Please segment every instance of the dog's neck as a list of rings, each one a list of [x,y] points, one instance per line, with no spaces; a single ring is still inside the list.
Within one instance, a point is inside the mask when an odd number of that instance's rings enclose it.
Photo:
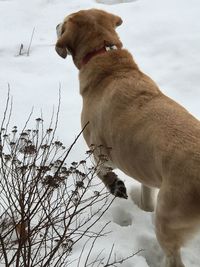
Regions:
[[[119,48],[106,53],[107,57],[106,58],[102,56],[96,57],[96,60],[91,60],[90,66],[80,68],[79,74],[80,88],[80,93],[82,96],[87,94],[89,92],[98,90],[97,87],[100,87],[102,91],[104,87],[103,84],[106,79],[108,80],[111,78],[115,83],[117,79],[121,79],[132,71],[132,75],[139,73],[139,69],[137,65],[134,61],[131,54],[127,50]]]
[[[95,50],[92,51],[86,54],[83,58],[81,64],[81,68],[85,65],[94,57],[98,55],[103,54],[110,51],[120,49],[115,45],[107,45],[99,49]]]

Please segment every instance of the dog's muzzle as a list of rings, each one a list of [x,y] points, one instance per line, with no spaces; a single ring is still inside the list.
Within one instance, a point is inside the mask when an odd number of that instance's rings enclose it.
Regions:
[[[58,24],[56,27],[57,36],[59,39],[62,33],[62,23]]]

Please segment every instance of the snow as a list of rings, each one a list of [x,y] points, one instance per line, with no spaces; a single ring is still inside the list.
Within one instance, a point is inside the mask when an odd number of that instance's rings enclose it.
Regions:
[[[96,0],[97,3],[101,3],[110,5],[111,4],[118,4],[130,2],[137,1],[135,0]]]
[[[0,28],[0,86],[1,98],[0,102],[1,120],[6,101],[7,89],[9,84],[13,98],[13,107],[11,125],[23,126],[34,105],[33,119],[41,115],[49,123],[53,109],[57,107],[59,96],[59,87],[61,87],[61,109],[57,134],[66,146],[71,144],[80,130],[80,115],[82,101],[78,91],[78,73],[70,57],[65,60],[59,58],[54,49],[56,38],[55,27],[66,15],[81,9],[100,8],[119,15],[123,20],[123,24],[119,27],[118,32],[124,45],[133,55],[136,61],[142,70],[154,79],[161,88],[163,92],[183,105],[198,118],[200,117],[200,108],[199,104],[200,94],[199,86],[200,82],[199,70],[200,66],[200,4],[199,0],[170,0],[166,1],[154,0],[123,1],[113,0],[28,0],[0,0],[0,15],[1,19]],[[129,200],[116,199],[106,214],[98,222],[92,231],[98,231],[106,222],[111,221],[106,230],[112,232],[105,237],[98,240],[94,253],[98,254],[104,247],[104,255],[108,254],[113,244],[115,244],[114,251],[117,255],[124,257],[143,248],[143,251],[127,261],[123,263],[123,267],[160,267],[163,255],[155,236],[153,220],[153,214],[142,211],[137,206],[139,195],[139,185],[131,179],[126,177],[123,173],[118,172],[121,178],[125,180],[129,195]],[[200,235],[196,235],[195,240],[191,241],[189,245],[182,250],[183,259],[187,267],[199,267]],[[71,155],[71,159],[76,160],[81,159],[86,149],[84,141],[80,139]],[[34,34],[29,56],[25,55],[29,46],[32,33],[35,28]],[[74,257],[78,256],[82,248],[80,243],[74,253]],[[23,46],[23,55],[19,55],[21,43]]]

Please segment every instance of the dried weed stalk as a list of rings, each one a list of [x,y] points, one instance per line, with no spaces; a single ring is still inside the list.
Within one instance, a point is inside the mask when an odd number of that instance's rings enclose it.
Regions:
[[[91,262],[90,259],[96,240],[105,234],[104,230],[106,225],[97,233],[92,232],[92,228],[109,207],[113,200],[104,188],[98,190],[95,188],[102,188],[95,185],[96,169],[100,166],[91,164],[91,158],[94,150],[99,148],[93,146],[86,154],[84,160],[77,162],[73,162],[68,165],[66,161],[69,154],[82,132],[77,137],[72,145],[67,150],[61,141],[55,139],[55,135],[58,119],[58,112],[56,118],[56,122],[54,126],[44,130],[44,124],[41,118],[36,118],[36,125],[35,129],[28,129],[25,127],[20,133],[15,125],[9,133],[8,129],[10,117],[9,104],[10,98],[9,93],[4,116],[0,130],[0,265],[5,266],[27,267],[68,266],[71,264],[82,267],[80,264],[84,248],[77,259],[73,259],[73,249],[82,238],[86,238],[93,241],[84,264],[84,266],[110,266],[110,258],[103,265],[104,259],[97,258]],[[103,164],[101,159],[98,164]],[[114,266],[120,262],[116,261]]]

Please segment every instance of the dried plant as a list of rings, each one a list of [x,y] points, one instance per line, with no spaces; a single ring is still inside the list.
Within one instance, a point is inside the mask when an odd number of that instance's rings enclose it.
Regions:
[[[27,48],[22,42],[20,45],[18,54],[15,56],[24,56],[22,55],[30,56],[31,49],[33,41],[33,39],[35,32],[35,27],[34,27],[31,34],[30,40]]]
[[[126,259],[116,260],[114,265],[110,263],[110,258],[107,260],[98,258],[94,261],[89,261],[97,238],[101,237],[106,234],[104,230],[107,225],[103,226],[99,233],[94,233],[91,229],[104,214],[111,204],[114,198],[110,197],[108,192],[101,186],[97,186],[96,171],[99,166],[103,162],[102,157],[96,165],[93,164],[92,157],[94,150],[100,148],[93,146],[87,152],[84,159],[79,162],[73,162],[67,165],[67,158],[73,147],[84,129],[81,132],[70,147],[66,149],[62,142],[55,139],[59,108],[57,114],[54,128],[51,121],[50,126],[45,132],[43,118],[36,118],[36,129],[27,129],[26,127],[20,132],[16,125],[8,133],[10,115],[9,106],[10,97],[8,93],[8,98],[4,115],[0,131],[0,263],[4,266],[20,266],[27,267],[40,266],[44,267],[51,266],[67,266],[74,263],[81,266],[80,263],[84,249],[84,247],[78,259],[74,259],[73,254],[73,249],[83,238],[93,241],[83,266],[116,266]]]

